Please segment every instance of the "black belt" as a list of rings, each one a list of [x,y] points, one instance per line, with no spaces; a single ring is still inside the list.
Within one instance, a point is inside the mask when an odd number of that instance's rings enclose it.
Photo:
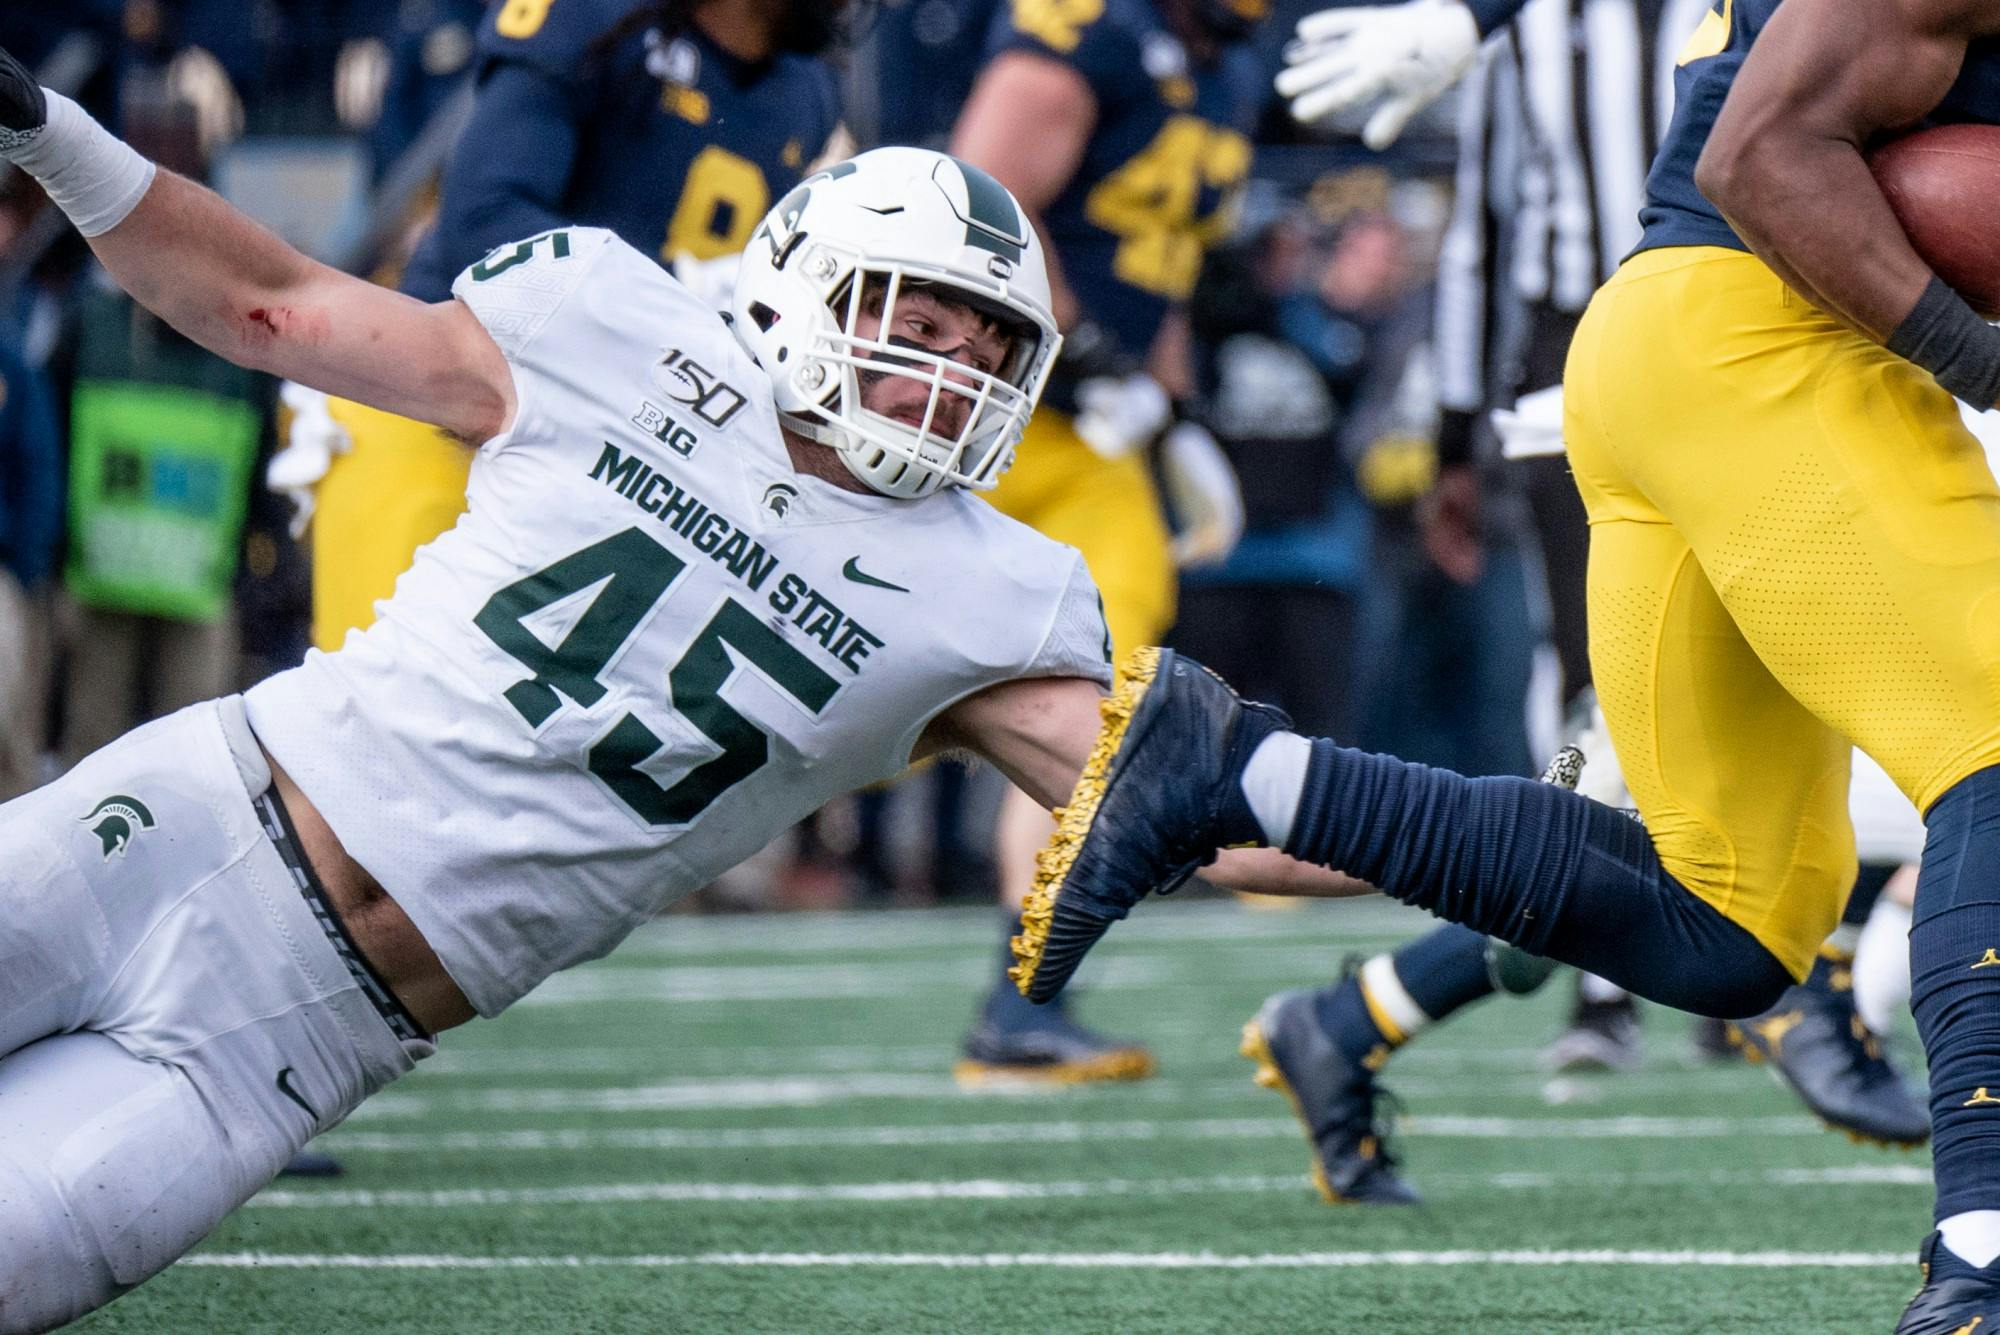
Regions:
[[[290,871],[299,890],[334,949],[369,1001],[400,1040],[430,1041],[433,1037],[414,1019],[357,948],[312,868],[300,851],[294,825],[274,786],[252,800],[265,832]]]

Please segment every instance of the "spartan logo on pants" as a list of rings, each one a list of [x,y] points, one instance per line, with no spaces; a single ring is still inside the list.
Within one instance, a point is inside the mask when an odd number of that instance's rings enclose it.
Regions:
[[[155,819],[144,803],[135,798],[124,795],[114,795],[101,801],[87,814],[80,818],[81,823],[89,824],[101,841],[104,859],[108,861],[115,856],[123,857],[133,839],[141,832],[155,828]]]

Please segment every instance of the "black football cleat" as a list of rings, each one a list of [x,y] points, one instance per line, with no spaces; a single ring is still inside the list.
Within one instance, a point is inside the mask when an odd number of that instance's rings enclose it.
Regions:
[[[1140,1043],[1106,1037],[1077,1023],[1058,1000],[1043,1007],[1029,1007],[1017,997],[1014,1005],[1036,1013],[1026,1017],[989,1010],[967,1038],[953,1075],[962,1088],[1031,1084],[1074,1084],[1104,1081],[1135,1081],[1151,1077],[1158,1067],[1150,1051]]]
[[[1919,1254],[1924,1283],[1903,1312],[1893,1335],[1984,1335],[1989,1331],[2000,1330],[2000,1261],[1978,1269],[1952,1252],[1935,1230],[1925,1241]]]
[[[345,1170],[338,1159],[327,1153],[311,1150],[301,1150],[293,1156],[280,1171],[279,1177],[328,1178],[341,1176]]]
[[[1327,1202],[1337,1204],[1410,1205],[1420,1202],[1419,1194],[1397,1175],[1397,1160],[1386,1148],[1381,1104],[1386,1097],[1367,1062],[1352,1062],[1321,1024],[1312,991],[1296,990],[1272,996],[1242,1030],[1241,1054],[1257,1063],[1256,1084],[1284,1092],[1304,1126],[1313,1150],[1312,1181]]]
[[[1787,989],[1775,1006],[1758,1016],[1729,1024],[1729,1036],[1750,1061],[1768,1063],[1817,1118],[1856,1141],[1908,1148],[1923,1145],[1931,1135],[1927,1108],[1911,1094],[1854,1007],[1850,966],[1843,960],[1821,956],[1805,982]]]
[[[1621,1073],[1638,1067],[1643,1055],[1643,1043],[1636,1002],[1629,996],[1601,1001],[1577,1000],[1568,1025],[1540,1054],[1541,1065],[1555,1073]]]
[[[1016,963],[1009,973],[1024,996],[1039,1003],[1056,996],[1096,941],[1146,895],[1175,890],[1223,846],[1264,842],[1238,780],[1258,744],[1268,735],[1290,728],[1290,719],[1274,707],[1244,702],[1214,673],[1174,651],[1147,647],[1134,650],[1126,659],[1120,686],[1101,704],[1102,726],[1068,805],[1057,812],[1058,830],[1038,856],[1034,883],[1022,912],[1022,932],[1012,942]]]

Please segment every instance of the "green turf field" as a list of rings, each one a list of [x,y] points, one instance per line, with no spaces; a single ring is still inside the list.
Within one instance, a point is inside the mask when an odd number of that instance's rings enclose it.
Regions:
[[[1496,1000],[1400,1054],[1388,1077],[1410,1105],[1400,1143],[1428,1205],[1392,1212],[1323,1206],[1305,1182],[1305,1147],[1282,1097],[1253,1087],[1235,1050],[1239,1026],[1270,990],[1323,980],[1345,952],[1387,946],[1429,921],[1376,900],[1267,915],[1224,902],[1149,904],[1111,936],[1088,972],[1090,1021],[1153,1042],[1163,1073],[1146,1084],[1040,1093],[960,1094],[948,1066],[995,945],[990,911],[662,920],[603,963],[559,977],[501,1020],[449,1034],[441,1054],[321,1142],[347,1162],[343,1180],[274,1186],[226,1223],[193,1257],[78,1328],[92,1332],[898,1331],[1885,1332],[1916,1284],[1913,1249],[1928,1226],[1927,1156],[1859,1148],[1820,1129],[1760,1069],[1696,1065],[1680,1018],[1648,1012],[1648,1063],[1638,1074],[1549,1084],[1532,1063],[1567,1002],[1566,979],[1531,1001]]]

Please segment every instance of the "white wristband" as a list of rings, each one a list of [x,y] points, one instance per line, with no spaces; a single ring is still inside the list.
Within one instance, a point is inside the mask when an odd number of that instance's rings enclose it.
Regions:
[[[48,121],[39,131],[7,133],[0,141],[0,154],[37,179],[60,209],[86,238],[99,236],[121,223],[142,200],[157,173],[155,165],[108,131],[71,99],[46,89]]]

